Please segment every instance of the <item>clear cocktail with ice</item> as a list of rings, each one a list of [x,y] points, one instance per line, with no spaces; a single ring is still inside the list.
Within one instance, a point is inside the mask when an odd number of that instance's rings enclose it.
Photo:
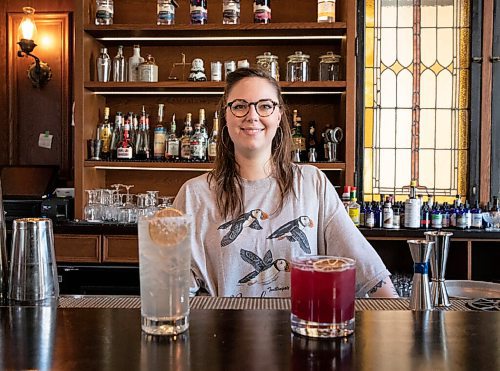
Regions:
[[[166,210],[162,210],[155,215],[141,217],[138,223],[139,257],[141,304],[141,327],[144,332],[155,335],[175,335],[186,331],[189,326],[189,296],[190,274],[190,216],[182,215],[175,209]]]

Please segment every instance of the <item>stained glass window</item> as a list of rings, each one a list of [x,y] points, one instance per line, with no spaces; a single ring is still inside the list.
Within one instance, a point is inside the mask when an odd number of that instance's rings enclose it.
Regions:
[[[399,200],[408,193],[403,187],[409,185],[412,179],[416,179],[419,185],[427,187],[429,193],[434,194],[442,201],[448,199],[452,200],[456,194],[465,195],[467,185],[467,163],[468,141],[470,4],[469,0],[366,0],[365,49],[365,116],[363,192],[365,201],[378,200],[380,194],[394,194]]]

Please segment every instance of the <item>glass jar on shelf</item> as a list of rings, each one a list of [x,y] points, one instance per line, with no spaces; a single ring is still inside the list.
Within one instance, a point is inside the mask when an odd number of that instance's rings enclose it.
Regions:
[[[272,77],[276,79],[276,81],[279,81],[279,72],[278,57],[274,55],[271,54],[271,52],[264,52],[263,55],[260,55],[256,57],[256,62],[258,66],[268,72],[271,76]]]
[[[333,53],[331,50],[324,55],[319,56],[319,81],[338,81],[340,78],[340,64],[341,56]]]
[[[302,82],[309,81],[309,60],[310,56],[305,54],[301,51],[296,51],[295,54],[288,56],[287,67],[287,71],[286,80],[292,82]]]

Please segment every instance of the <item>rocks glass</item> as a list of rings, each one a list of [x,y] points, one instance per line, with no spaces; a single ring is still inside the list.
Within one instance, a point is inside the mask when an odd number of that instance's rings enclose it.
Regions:
[[[355,311],[354,305],[355,299],[355,261],[349,258],[326,256],[300,256],[292,259],[291,282],[291,328],[293,332],[306,336],[320,338],[331,338],[351,335],[354,331],[355,321],[354,317]]]

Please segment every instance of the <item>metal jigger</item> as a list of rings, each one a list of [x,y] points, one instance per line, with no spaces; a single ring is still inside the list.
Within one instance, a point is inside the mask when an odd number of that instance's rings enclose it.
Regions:
[[[432,290],[431,294],[433,305],[439,307],[447,307],[451,305],[449,299],[445,282],[445,272],[449,248],[450,237],[454,234],[450,232],[434,231],[424,232],[427,241],[433,241],[435,245],[432,251],[431,256]]]
[[[432,310],[433,307],[431,299],[428,273],[429,261],[432,249],[435,243],[436,242],[424,240],[409,240],[408,242],[411,254],[414,264],[414,270],[412,290],[410,300],[410,310]]]

